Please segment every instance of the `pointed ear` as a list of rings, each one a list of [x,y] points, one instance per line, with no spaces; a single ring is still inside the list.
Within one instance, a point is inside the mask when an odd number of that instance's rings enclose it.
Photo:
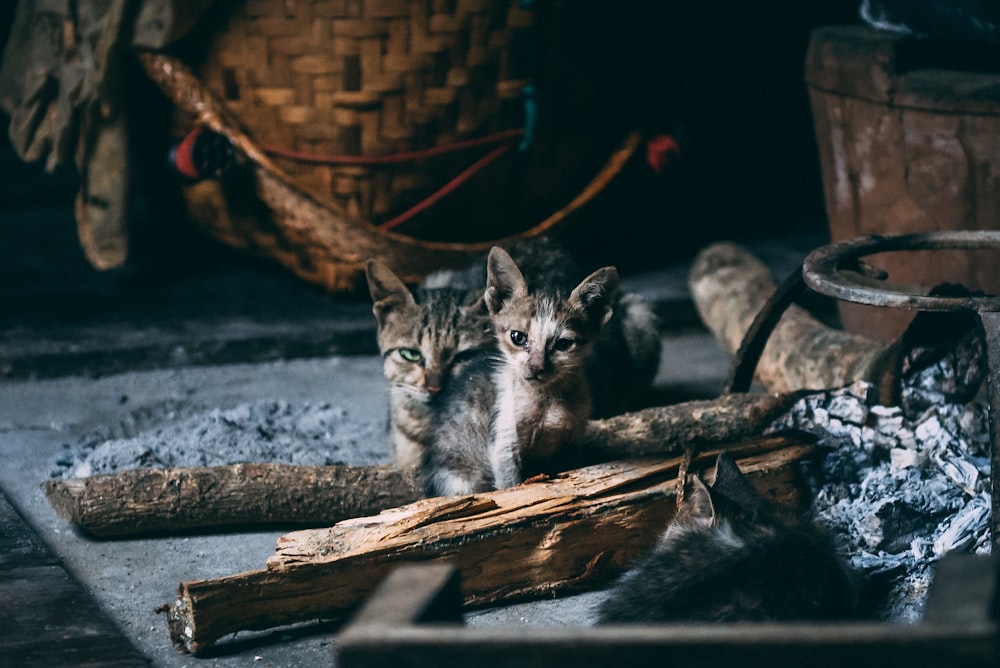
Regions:
[[[716,466],[716,476],[712,488],[719,493],[736,502],[745,509],[750,510],[763,503],[763,498],[749,480],[740,470],[732,456],[727,452],[723,451],[718,456]]]
[[[715,508],[710,491],[698,475],[692,475],[685,491],[684,503],[678,511],[678,518],[686,522],[710,526],[715,517]]]
[[[496,315],[511,298],[527,295],[527,286],[521,272],[509,254],[500,247],[493,247],[489,254],[487,262],[487,285],[484,295],[485,304],[490,313]]]
[[[598,326],[603,326],[610,318],[612,314],[612,304],[618,289],[619,277],[617,270],[613,267],[605,267],[594,272],[580,283],[571,293],[570,300],[581,304],[587,314],[590,321]]]
[[[684,503],[679,507],[673,519],[669,524],[660,539],[660,545],[665,546],[672,542],[675,538],[689,531],[703,529],[711,527],[715,520],[715,508],[710,491],[697,475],[691,475],[687,483],[685,489]]]
[[[373,312],[379,325],[383,324],[385,318],[394,310],[404,306],[415,305],[415,301],[412,294],[403,282],[381,261],[377,259],[370,259],[366,265],[366,276],[373,303]]]

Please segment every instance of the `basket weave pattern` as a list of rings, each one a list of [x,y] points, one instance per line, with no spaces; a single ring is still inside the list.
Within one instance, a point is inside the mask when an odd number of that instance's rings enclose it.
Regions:
[[[519,0],[247,0],[234,6],[223,29],[215,32],[199,74],[204,83],[227,107],[258,144],[314,154],[377,156],[422,149],[520,125],[524,121],[520,93],[531,72],[523,71],[531,59],[524,56],[535,14],[521,8]],[[276,157],[275,162],[295,180],[297,186],[317,199],[362,220],[377,220],[399,211],[447,180],[468,158],[460,156],[417,164],[375,168],[307,165]]]

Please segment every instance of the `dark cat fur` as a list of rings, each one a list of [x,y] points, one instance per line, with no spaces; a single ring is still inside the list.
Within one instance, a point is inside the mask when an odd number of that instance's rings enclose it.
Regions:
[[[824,620],[853,618],[857,608],[858,588],[855,576],[838,555],[832,540],[814,523],[760,497],[729,455],[721,454],[718,461],[716,481],[710,490],[694,475],[688,486],[685,501],[651,553],[625,574],[600,607],[598,623],[655,623],[685,621],[714,622]]]

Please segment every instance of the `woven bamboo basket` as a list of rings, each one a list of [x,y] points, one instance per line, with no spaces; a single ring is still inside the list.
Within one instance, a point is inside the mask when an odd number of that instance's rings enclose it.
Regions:
[[[225,5],[224,21],[204,41],[204,55],[182,59],[157,52],[138,55],[146,71],[174,104],[182,131],[201,125],[227,137],[248,167],[239,179],[205,180],[182,188],[187,210],[199,225],[226,244],[272,257],[303,278],[333,291],[356,290],[367,258],[379,256],[406,279],[416,281],[435,269],[459,266],[495,244],[555,231],[620,172],[640,140],[631,134],[618,149],[602,149],[607,163],[592,162],[589,180],[581,180],[579,158],[546,163],[536,158],[562,152],[550,131],[521,163],[528,166],[521,180],[494,170],[474,188],[459,188],[435,217],[461,216],[478,223],[520,204],[515,196],[535,188],[533,205],[522,210],[539,212],[538,183],[546,185],[544,221],[516,229],[485,225],[486,240],[468,243],[401,233],[379,225],[427,196],[470,160],[461,154],[388,167],[307,163],[284,155],[382,156],[417,151],[520,128],[526,121],[525,87],[537,62],[519,52],[539,53],[528,37],[536,17],[517,0],[248,0]]]

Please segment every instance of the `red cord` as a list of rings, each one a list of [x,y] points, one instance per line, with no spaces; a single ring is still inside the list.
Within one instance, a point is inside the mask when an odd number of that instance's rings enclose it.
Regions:
[[[392,229],[404,223],[431,206],[445,196],[455,190],[479,171],[487,166],[512,148],[513,144],[506,144],[496,148],[464,170],[438,190],[400,215],[381,224],[382,229]]]
[[[502,144],[464,170],[435,192],[409,209],[380,225],[384,229],[394,229],[429,208],[441,199],[454,191],[478,172],[493,162],[505,153],[514,145],[513,140],[521,138],[525,133],[524,129],[511,129],[476,138],[420,150],[381,156],[352,156],[311,154],[266,145],[262,146],[264,151],[272,155],[310,164],[361,166],[384,165],[415,161],[464,150],[501,143]]]
[[[499,132],[481,137],[415,151],[379,156],[355,156],[312,154],[270,146],[262,146],[263,150],[272,155],[312,164],[335,165],[354,165],[359,166],[393,164],[424,159],[453,152],[494,144],[520,138],[524,133],[524,129],[513,129]]]
[[[187,134],[173,152],[173,160],[175,169],[183,176],[193,180],[198,180],[202,176],[193,161],[193,152],[194,144],[203,130],[203,126],[198,126]]]

